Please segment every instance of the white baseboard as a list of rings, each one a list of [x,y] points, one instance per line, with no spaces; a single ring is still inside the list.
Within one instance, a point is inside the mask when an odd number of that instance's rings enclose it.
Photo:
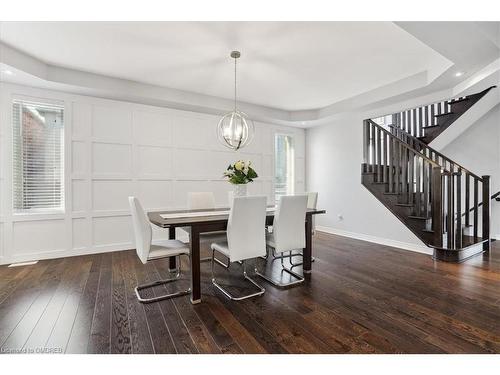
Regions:
[[[86,247],[70,249],[65,249],[40,252],[36,253],[16,254],[0,257],[0,265],[5,265],[15,263],[35,261],[75,256],[88,255],[135,249],[135,245],[132,243],[115,243],[117,244],[99,245],[95,245],[90,247]],[[184,242],[189,242],[189,235],[185,232],[177,232],[176,238]],[[155,236],[154,240],[168,239],[168,237],[161,236],[157,238]]]
[[[356,239],[379,244],[420,253],[431,255],[433,254],[433,250],[424,245],[413,244],[374,236],[360,233],[351,232],[330,227],[322,226],[316,226],[315,230],[322,232]]]
[[[6,256],[0,259],[0,265],[6,265],[12,263],[36,261],[43,260],[69,257],[102,253],[134,249],[134,245],[128,244],[119,244],[121,245],[97,246],[87,248],[69,249],[57,250],[32,254],[15,255],[10,257]]]

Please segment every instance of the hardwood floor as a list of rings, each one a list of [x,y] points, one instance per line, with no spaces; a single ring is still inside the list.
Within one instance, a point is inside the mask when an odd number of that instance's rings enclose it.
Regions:
[[[31,352],[104,353],[500,353],[500,244],[495,242],[489,255],[480,256],[460,264],[433,262],[429,256],[342,237],[317,233],[314,238],[314,254],[313,273],[303,285],[287,290],[277,289],[261,280],[266,289],[264,296],[240,302],[230,302],[211,286],[209,263],[202,263],[202,304],[192,306],[188,296],[146,305],[138,303],[133,290],[135,285],[168,276],[168,261],[163,260],[142,265],[133,251],[129,251],[42,261],[35,265],[11,268],[0,266],[0,348],[3,353],[20,351]],[[235,283],[234,293],[244,292],[240,265],[234,264],[229,272],[216,265],[217,278],[224,284]],[[150,297],[185,286],[188,280],[149,290]],[[279,261],[267,268],[278,276]]]

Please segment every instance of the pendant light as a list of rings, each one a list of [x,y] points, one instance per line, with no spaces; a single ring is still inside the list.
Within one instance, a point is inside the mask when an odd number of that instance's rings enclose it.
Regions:
[[[236,151],[250,143],[254,135],[254,125],[252,120],[244,113],[237,109],[237,60],[242,54],[238,51],[232,51],[230,55],[234,60],[234,107],[232,111],[223,115],[218,124],[217,129],[217,135],[219,140],[223,145]]]

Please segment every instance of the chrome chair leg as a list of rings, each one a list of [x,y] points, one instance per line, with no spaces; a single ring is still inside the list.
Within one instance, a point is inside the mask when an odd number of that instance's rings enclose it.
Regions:
[[[227,269],[230,267],[230,264],[229,259],[227,263],[227,264],[215,257],[214,256],[214,261],[223,267]],[[203,262],[212,261],[212,257],[204,257],[206,258],[201,258],[200,261]]]
[[[178,262],[179,266],[176,274],[173,278],[167,279],[162,279],[146,284],[136,286],[134,290],[139,302],[144,303],[151,303],[180,296],[188,294],[191,292],[191,288],[184,290],[172,293],[154,297],[150,298],[144,298],[140,295],[140,291],[146,289],[176,281],[180,278],[181,272],[181,267],[180,256],[178,256]],[[191,267],[191,260],[189,254],[184,254],[188,257],[190,265]]]
[[[289,261],[291,265],[291,268],[304,265],[303,264],[303,262],[297,263],[293,263],[292,259],[294,259],[291,257],[298,256],[299,256],[303,258],[303,254],[301,253],[297,253],[292,255],[291,254]],[[311,257],[311,262],[315,262],[316,258],[315,257]]]
[[[246,269],[246,262],[244,261],[242,262],[243,266],[243,271],[244,279],[250,282],[259,289],[259,291],[248,295],[237,297],[233,295],[219,284],[217,282],[214,272],[215,255],[215,251],[213,249],[212,256],[211,270],[212,274],[212,284],[228,298],[231,300],[239,301],[254,297],[259,296],[265,293],[265,289],[248,276]]]
[[[285,267],[284,262],[284,258],[286,258],[289,256],[281,256],[275,259],[280,259],[282,268],[281,273],[285,272],[292,276],[298,280],[287,283],[282,283],[281,281],[277,281],[264,273],[261,273],[258,269],[255,265],[255,273],[272,284],[276,286],[281,288],[293,286],[304,282],[305,278],[299,274]],[[273,251],[274,254],[274,248]]]
[[[298,256],[303,257],[303,254],[301,253],[292,253],[292,251],[289,252],[288,255],[283,255],[285,254],[279,255],[277,255],[273,249],[272,253],[273,257],[273,261],[279,259],[283,259],[288,258],[292,267],[292,268],[298,266],[303,265],[303,262],[299,263],[294,263],[292,262],[292,258]],[[311,262],[313,262],[315,261],[315,257],[311,257]]]

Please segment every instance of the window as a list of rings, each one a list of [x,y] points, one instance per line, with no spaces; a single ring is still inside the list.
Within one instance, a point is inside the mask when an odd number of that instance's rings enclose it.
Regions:
[[[60,212],[64,211],[64,139],[63,106],[15,100],[13,105],[13,208],[15,213]]]
[[[293,137],[289,135],[276,134],[275,139],[275,198],[277,202],[280,196],[286,195],[290,195],[294,193],[294,150]]]

